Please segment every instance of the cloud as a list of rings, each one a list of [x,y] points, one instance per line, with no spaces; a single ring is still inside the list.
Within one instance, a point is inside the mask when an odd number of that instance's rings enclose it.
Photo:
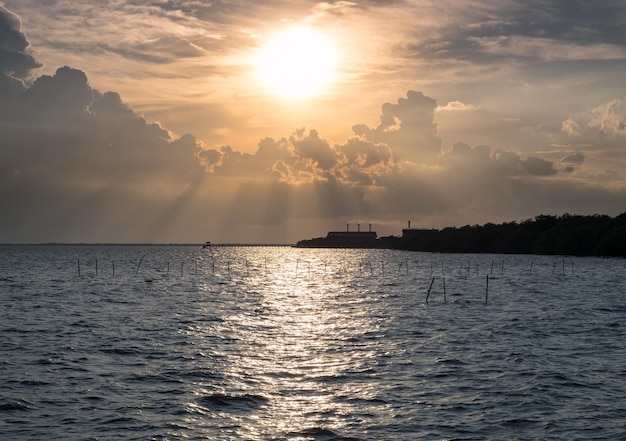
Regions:
[[[124,103],[116,92],[102,93],[91,87],[84,72],[66,66],[60,68],[52,75],[44,75],[26,83],[40,63],[27,53],[28,43],[20,29],[18,17],[2,8],[0,12],[1,63],[0,84],[13,84],[13,88],[0,88],[0,135],[4,141],[0,144],[0,209],[4,214],[2,222],[2,241],[55,240],[97,240],[104,237],[112,238],[117,225],[131,226],[136,238],[155,236],[176,216],[175,208],[185,204],[205,174],[197,156],[200,146],[192,136],[176,137],[156,123],[150,123]],[[143,232],[137,230],[137,221],[144,224]]]
[[[600,182],[611,182],[622,181],[623,179],[617,170],[605,170],[605,171],[595,176],[595,179]]]
[[[592,112],[592,119],[588,122],[589,127],[596,128],[603,134],[609,134],[624,133],[626,129],[624,110],[621,101],[617,99],[593,109]]]
[[[2,222],[13,238],[30,238],[35,230],[44,236],[69,240],[131,240],[161,240],[173,237],[185,222],[193,222],[196,233],[208,211],[219,212],[224,236],[245,228],[250,234],[309,219],[361,219],[374,222],[417,215],[434,223],[494,221],[518,215],[530,216],[557,207],[574,213],[572,206],[532,195],[539,191],[571,202],[575,188],[562,184],[552,161],[535,156],[522,157],[515,152],[458,142],[447,152],[442,152],[434,117],[437,102],[421,93],[410,91],[395,104],[383,104],[379,125],[371,128],[364,124],[355,124],[353,136],[339,144],[323,138],[317,130],[298,129],[284,139],[262,138],[255,153],[243,153],[226,146],[216,149],[205,148],[190,135],[178,138],[159,124],[149,122],[124,103],[117,92],[101,92],[91,87],[84,72],[64,66],[53,75],[43,75],[18,97],[18,119],[6,116],[2,122],[3,134],[12,141],[0,150],[0,208],[9,214]],[[606,172],[594,178],[597,183],[618,182],[619,173]],[[511,197],[521,202],[512,206]]]
[[[19,17],[0,5],[0,92],[8,93],[21,91],[24,86],[24,80],[27,80],[32,70],[42,66],[29,52],[29,43],[21,28],[21,21]]]
[[[583,164],[585,157],[586,156],[580,153],[574,153],[566,156],[561,159],[561,162],[566,163],[579,165]]]
[[[478,108],[475,106],[470,104],[466,104],[460,101],[450,101],[444,106],[439,106],[435,109],[439,112],[444,111],[449,111],[453,112],[462,111],[476,110]]]
[[[577,122],[570,118],[562,122],[561,130],[565,133],[569,135],[577,136],[581,134],[582,132],[580,127]]]
[[[279,137],[262,137],[253,152],[244,152],[227,145],[209,148],[190,134],[180,136],[161,123],[148,120],[115,91],[102,92],[92,86],[85,71],[66,66],[36,78],[32,75],[41,64],[32,57],[18,17],[0,8],[0,34],[2,41],[0,84],[12,86],[0,88],[0,202],[0,241],[204,241],[207,236],[222,241],[291,241],[325,232],[326,224],[335,227],[350,218],[389,226],[379,234],[399,233],[395,226],[414,216],[420,226],[435,227],[528,218],[542,213],[620,213],[626,197],[620,167],[624,143],[624,109],[620,99],[612,99],[583,113],[562,117],[550,124],[487,108],[468,97],[450,94],[440,107],[435,99],[416,90],[380,106],[379,119],[373,126],[356,117],[344,123],[353,130],[345,139],[331,140],[318,128],[296,128]],[[128,57],[165,63],[179,56],[198,56],[194,35],[146,40],[145,44],[129,48]],[[212,12],[225,13],[236,6],[198,4],[196,10],[187,10],[193,3],[162,2],[152,7],[181,21]],[[466,44],[470,35],[492,38],[498,27],[513,26],[508,21],[494,20],[480,28],[463,28]],[[468,123],[456,132],[442,130],[443,126],[462,119]],[[592,170],[599,157],[611,163]],[[335,12],[354,8],[346,3],[333,8]],[[229,13],[219,19],[228,22]]]
[[[176,36],[166,36],[145,40],[132,45],[128,44],[121,45],[118,47],[109,47],[108,49],[130,59],[146,62],[161,64],[169,63],[184,58],[192,58],[206,56],[205,51],[197,45],[187,39]]]
[[[409,91],[406,98],[399,98],[396,104],[386,103],[382,106],[382,112],[379,125],[372,129],[362,124],[354,126],[353,130],[356,134],[374,143],[384,143],[393,147],[394,154],[399,161],[432,162],[441,154],[441,139],[437,137],[437,126],[434,122],[434,113],[437,105],[435,100],[416,91]]]

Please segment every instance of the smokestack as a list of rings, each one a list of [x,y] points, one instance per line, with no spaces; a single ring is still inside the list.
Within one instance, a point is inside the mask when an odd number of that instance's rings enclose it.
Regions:
[[[372,225],[370,222],[369,227],[369,232],[371,232]]]
[[[349,223],[347,223],[346,226],[346,231],[349,232]]]
[[[408,224],[408,229],[411,229],[411,222],[409,219]]]
[[[357,231],[360,232],[360,223],[357,223]]]

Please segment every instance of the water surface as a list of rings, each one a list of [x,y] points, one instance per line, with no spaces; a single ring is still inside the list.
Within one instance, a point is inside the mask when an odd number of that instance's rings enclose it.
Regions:
[[[337,250],[255,247],[113,246],[31,246],[0,246],[0,435],[5,439],[405,440],[620,439],[626,438],[626,284],[625,259],[416,253],[386,250]]]

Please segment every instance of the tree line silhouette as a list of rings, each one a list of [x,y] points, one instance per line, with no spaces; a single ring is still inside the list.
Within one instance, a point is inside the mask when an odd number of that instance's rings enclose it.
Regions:
[[[441,229],[403,229],[403,237],[391,236],[378,238],[367,233],[331,233],[326,237],[298,241],[296,247],[361,248],[383,248],[430,252],[455,253],[492,253],[626,257],[626,212],[614,218],[607,215],[577,215],[565,214],[561,216],[543,215],[519,222],[507,222],[500,224],[468,225],[461,227],[449,227]]]
[[[561,216],[541,215],[518,223],[514,222],[456,227],[450,227],[439,230],[411,230],[411,237],[393,238],[380,238],[383,243],[389,241],[389,247],[399,249],[419,251],[462,253],[498,253],[560,255],[626,257],[626,212],[614,218],[607,215],[575,215],[565,214]]]

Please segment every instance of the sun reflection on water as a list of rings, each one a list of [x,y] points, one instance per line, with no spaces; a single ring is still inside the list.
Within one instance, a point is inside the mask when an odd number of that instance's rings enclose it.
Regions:
[[[366,382],[354,381],[360,374],[366,377],[376,356],[375,345],[363,343],[363,336],[376,331],[380,324],[362,303],[368,298],[357,283],[346,283],[355,275],[344,268],[339,253],[307,253],[305,260],[297,250],[278,249],[278,254],[265,256],[272,265],[258,265],[238,282],[236,293],[220,292],[222,302],[238,302],[239,308],[228,308],[237,312],[211,323],[196,335],[203,345],[213,342],[208,350],[219,362],[223,379],[220,385],[204,386],[195,392],[199,396],[218,393],[227,396],[258,396],[263,400],[252,419],[249,414],[237,424],[244,424],[247,437],[260,431],[259,439],[278,433],[294,435],[305,429],[344,431],[346,427],[345,415],[354,415],[353,400],[375,400],[377,392],[368,388]],[[216,312],[206,310],[207,316]]]

